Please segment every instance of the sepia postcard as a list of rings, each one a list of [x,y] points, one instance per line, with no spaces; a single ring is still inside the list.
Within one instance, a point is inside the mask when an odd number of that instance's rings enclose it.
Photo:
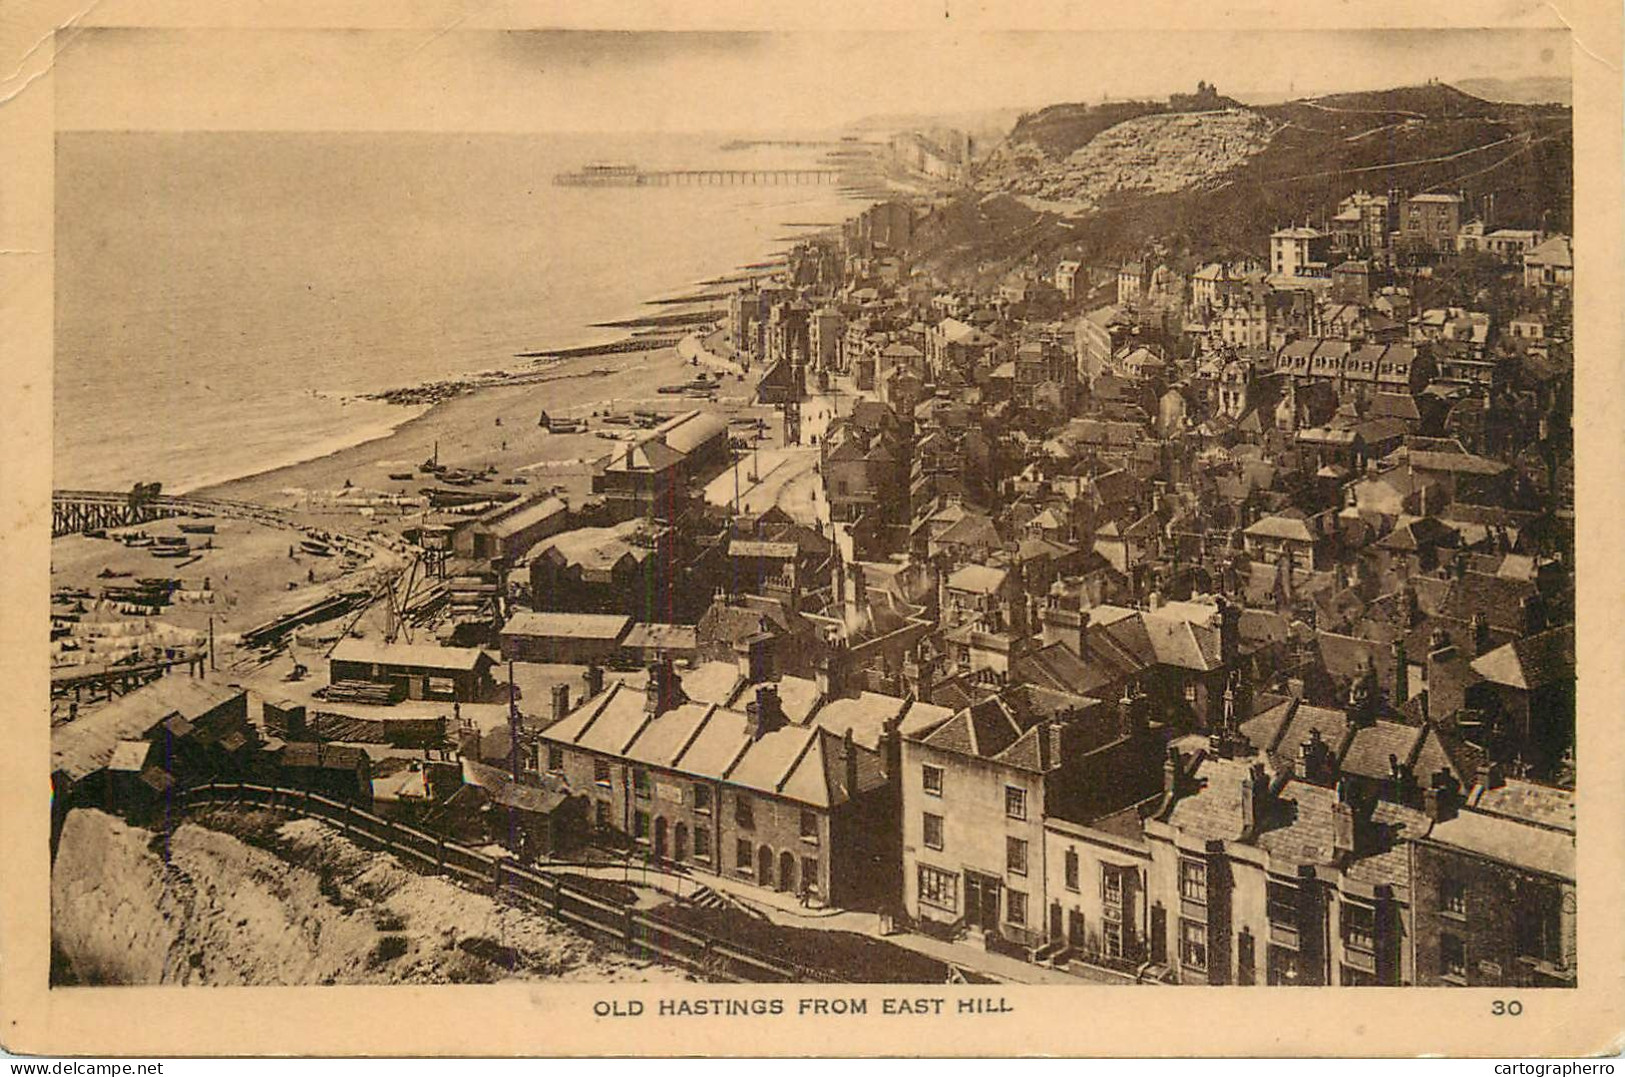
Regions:
[[[0,1043],[15,1053],[59,1055],[1593,1056],[1622,1045],[1621,436],[1621,18],[1605,3],[840,5],[27,3],[11,3],[0,40],[0,319],[8,404],[0,432],[0,663],[8,696],[0,817]]]

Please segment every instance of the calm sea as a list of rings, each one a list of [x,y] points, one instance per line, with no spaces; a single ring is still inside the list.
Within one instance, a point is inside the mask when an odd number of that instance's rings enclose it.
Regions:
[[[808,164],[807,151],[719,149],[728,136],[653,136],[264,133],[62,133],[57,142],[56,215],[55,486],[121,489],[140,479],[181,491],[308,458],[385,433],[410,412],[348,396],[515,364],[514,352],[614,339],[588,323],[659,311],[643,301],[692,291],[693,284],[778,250],[789,221],[836,221],[855,209],[828,186],[619,189],[555,188],[551,175],[591,161],[627,161],[650,167]]]

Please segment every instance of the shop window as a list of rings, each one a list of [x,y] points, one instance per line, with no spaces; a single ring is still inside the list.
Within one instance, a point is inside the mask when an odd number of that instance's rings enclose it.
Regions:
[[[958,886],[959,880],[958,875],[922,864],[918,866],[919,899],[921,903],[950,912],[958,912]]]

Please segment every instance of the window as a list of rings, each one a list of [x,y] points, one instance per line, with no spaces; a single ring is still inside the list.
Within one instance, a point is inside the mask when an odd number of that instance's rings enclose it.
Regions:
[[[754,829],[754,822],[753,805],[749,797],[743,794],[735,794],[735,823],[742,829]]]
[[[919,902],[950,912],[957,912],[958,906],[957,896],[959,879],[957,875],[921,863],[918,868]]]
[[[752,846],[748,840],[740,839],[736,843],[736,868],[739,872],[749,874],[753,871]]]
[[[1206,864],[1193,860],[1182,860],[1180,864],[1180,888],[1181,896],[1189,901],[1205,903],[1207,899],[1206,885],[1207,881]]]
[[[648,813],[642,810],[634,812],[634,838],[641,841],[647,840],[649,829],[650,818]]]
[[[922,770],[922,777],[923,787],[926,794],[939,797],[943,795],[943,768],[931,765],[923,765]]]
[[[1272,881],[1267,884],[1266,905],[1267,916],[1270,922],[1296,928],[1298,923],[1298,889],[1294,886]]]
[[[927,848],[938,850],[944,849],[943,817],[929,813],[924,813],[922,821],[923,827],[923,842]]]
[[[1455,879],[1443,879],[1440,884],[1440,909],[1442,913],[1456,917],[1465,918],[1467,914],[1466,891],[1465,883]]]
[[[1007,869],[1010,874],[1024,876],[1028,873],[1028,844],[1024,839],[1007,838],[1006,844],[1007,854]]]
[[[805,841],[817,843],[819,836],[818,816],[813,811],[801,810],[800,815],[800,837]]]
[[[548,745],[548,770],[552,772],[561,772],[564,767],[564,754],[561,747],[554,745]]]
[[[1463,940],[1455,935],[1443,932],[1440,936],[1440,968],[1443,978],[1466,981],[1466,958]]]
[[[611,786],[611,774],[609,762],[598,758],[594,763],[594,780],[596,784],[606,787]]]
[[[696,783],[692,788],[694,813],[707,815],[711,814],[711,789],[707,785]]]
[[[704,827],[698,827],[693,832],[693,854],[696,859],[709,860],[711,855],[711,835],[709,830]]]
[[[1375,910],[1371,907],[1344,903],[1342,911],[1342,931],[1345,944],[1351,949],[1369,953],[1374,952],[1375,920]]]
[[[1010,924],[1017,926],[1024,926],[1027,922],[1027,896],[1024,892],[1015,890],[1007,890],[1007,919]]]
[[[1065,851],[1064,862],[1064,873],[1065,885],[1067,889],[1075,892],[1080,890],[1080,867],[1078,854],[1073,848]]]
[[[642,799],[647,799],[651,796],[650,782],[648,772],[640,767],[633,770],[633,783],[635,796]]]
[[[1120,915],[1123,905],[1123,885],[1122,870],[1112,865],[1102,865],[1102,898],[1103,904],[1109,914],[1114,912]]]
[[[1180,919],[1180,960],[1182,965],[1190,969],[1205,972],[1207,968],[1207,929],[1205,924],[1195,921]]]
[[[595,802],[594,817],[594,825],[601,830],[608,830],[611,826],[611,808],[608,802],[600,800]]]
[[[1026,791],[1020,787],[1014,786],[1007,786],[1005,790],[1005,813],[1008,818],[1019,820],[1025,820],[1027,816]]]

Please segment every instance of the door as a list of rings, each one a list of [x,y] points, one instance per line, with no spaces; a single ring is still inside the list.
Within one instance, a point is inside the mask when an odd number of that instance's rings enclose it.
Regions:
[[[1080,910],[1074,909],[1069,912],[1068,921],[1067,940],[1069,945],[1076,949],[1083,949],[1085,942],[1085,935],[1084,918]]]
[[[655,822],[655,834],[654,853],[656,860],[666,860],[668,852],[668,828],[667,821],[662,817],[657,816]]]
[[[966,871],[966,923],[987,930],[997,930],[999,923],[1001,881],[994,877]]]
[[[673,858],[680,862],[685,861],[688,856],[688,831],[686,823],[680,822],[675,825],[673,843],[674,849]]]
[[[1150,916],[1150,934],[1151,962],[1157,964],[1167,964],[1166,941],[1167,925],[1166,911],[1160,902],[1152,906]]]
[[[770,848],[764,845],[758,849],[758,884],[765,887],[771,887],[773,883],[773,855]]]
[[[794,855],[789,850],[780,854],[779,863],[778,889],[787,892],[793,891],[795,887],[796,867],[796,861]]]
[[[1050,907],[1049,922],[1049,939],[1054,940],[1061,940],[1063,933],[1063,911],[1059,902],[1052,902]]]

